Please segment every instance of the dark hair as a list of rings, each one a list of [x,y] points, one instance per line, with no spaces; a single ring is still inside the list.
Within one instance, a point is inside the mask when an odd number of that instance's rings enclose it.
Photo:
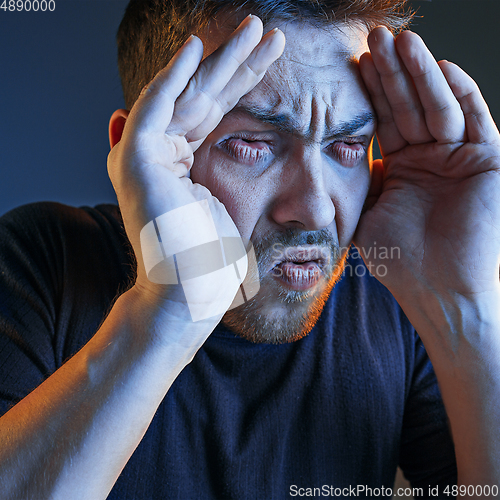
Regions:
[[[343,22],[362,24],[370,29],[378,25],[385,25],[394,32],[400,30],[408,24],[412,15],[405,7],[406,0],[131,0],[128,5],[118,31],[117,39],[118,47],[118,63],[126,105],[130,109],[143,87],[153,79],[157,72],[165,66],[189,35],[202,29],[218,14],[241,10],[258,15],[265,25],[272,20],[294,21],[299,20],[325,24]]]

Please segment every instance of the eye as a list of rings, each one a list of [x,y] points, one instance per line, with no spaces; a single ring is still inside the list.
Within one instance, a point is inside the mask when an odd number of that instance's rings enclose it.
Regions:
[[[248,137],[231,137],[219,143],[221,147],[238,161],[250,165],[254,165],[266,161],[272,154],[271,148],[268,142]]]
[[[345,139],[333,142],[328,147],[331,153],[340,164],[347,167],[352,167],[356,165],[365,157],[367,149],[365,142],[361,139],[354,139],[347,138]]]

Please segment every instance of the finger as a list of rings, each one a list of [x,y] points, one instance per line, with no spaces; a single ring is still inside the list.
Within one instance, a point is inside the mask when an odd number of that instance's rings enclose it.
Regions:
[[[241,97],[255,87],[262,78],[270,65],[281,56],[285,46],[285,36],[281,30],[275,28],[266,34],[245,61],[239,67],[229,82],[217,98],[221,108],[226,113],[233,108]]]
[[[459,103],[465,119],[467,134],[469,141],[476,143],[499,143],[499,133],[488,107],[475,81],[457,65],[447,61],[440,61],[439,65],[454,95]]]
[[[368,37],[368,42],[374,63],[380,77],[384,91],[391,108],[395,123],[402,137],[410,144],[417,144],[429,142],[434,140],[427,127],[424,111],[417,92],[409,75],[397,52],[394,38],[388,29],[384,27],[376,27]]]
[[[191,36],[168,63],[142,91],[128,118],[128,126],[148,133],[155,132],[163,134],[169,123],[173,113],[175,101],[185,88],[197,69],[203,56],[203,44],[197,37]]]
[[[168,130],[169,133],[184,134],[194,129],[206,117],[220,93],[224,89],[235,73],[262,39],[262,22],[258,17],[249,15],[238,27],[229,40],[204,60],[189,82],[187,86],[177,100],[175,112]]]
[[[421,38],[416,34],[406,30],[396,38],[396,48],[399,55],[414,83],[425,114],[425,119],[429,132],[436,141],[448,143],[465,141],[465,119],[459,104],[439,66]]]
[[[361,75],[368,91],[377,116],[377,137],[382,155],[385,156],[401,149],[409,143],[402,137],[394,120],[391,107],[388,101],[383,88],[380,76],[375,67],[371,54],[367,52],[361,56],[359,62]]]
[[[215,99],[211,109],[204,121],[194,130],[190,132],[187,136],[189,140],[195,141],[207,136],[218,124],[222,120],[223,116],[227,113],[236,105],[240,98],[254,88],[262,79],[269,66],[282,54],[285,44],[285,35],[278,29],[274,29],[266,34],[248,57],[239,67],[226,86]]]

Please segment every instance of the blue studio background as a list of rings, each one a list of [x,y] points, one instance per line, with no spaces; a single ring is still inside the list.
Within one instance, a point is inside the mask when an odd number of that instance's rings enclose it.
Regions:
[[[114,193],[106,171],[106,159],[109,149],[107,129],[109,117],[116,108],[124,107],[116,62],[115,33],[128,0],[55,0],[55,12],[12,12],[0,10],[0,214],[18,205],[38,200],[52,200],[75,205],[92,205],[103,202],[115,202]],[[423,18],[415,20],[413,29],[422,35],[438,59],[447,59],[458,63],[476,79],[491,108],[494,118],[500,124],[500,97],[498,91],[500,52],[497,35],[500,10],[500,0],[435,0],[414,2]]]

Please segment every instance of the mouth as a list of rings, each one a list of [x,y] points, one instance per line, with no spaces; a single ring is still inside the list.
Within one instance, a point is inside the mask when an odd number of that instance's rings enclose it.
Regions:
[[[325,250],[318,247],[290,247],[283,250],[283,254],[280,259],[275,261],[271,270],[271,275],[282,284],[293,290],[300,291],[304,291],[313,287],[321,280],[324,275],[324,269],[330,258],[325,256]]]

